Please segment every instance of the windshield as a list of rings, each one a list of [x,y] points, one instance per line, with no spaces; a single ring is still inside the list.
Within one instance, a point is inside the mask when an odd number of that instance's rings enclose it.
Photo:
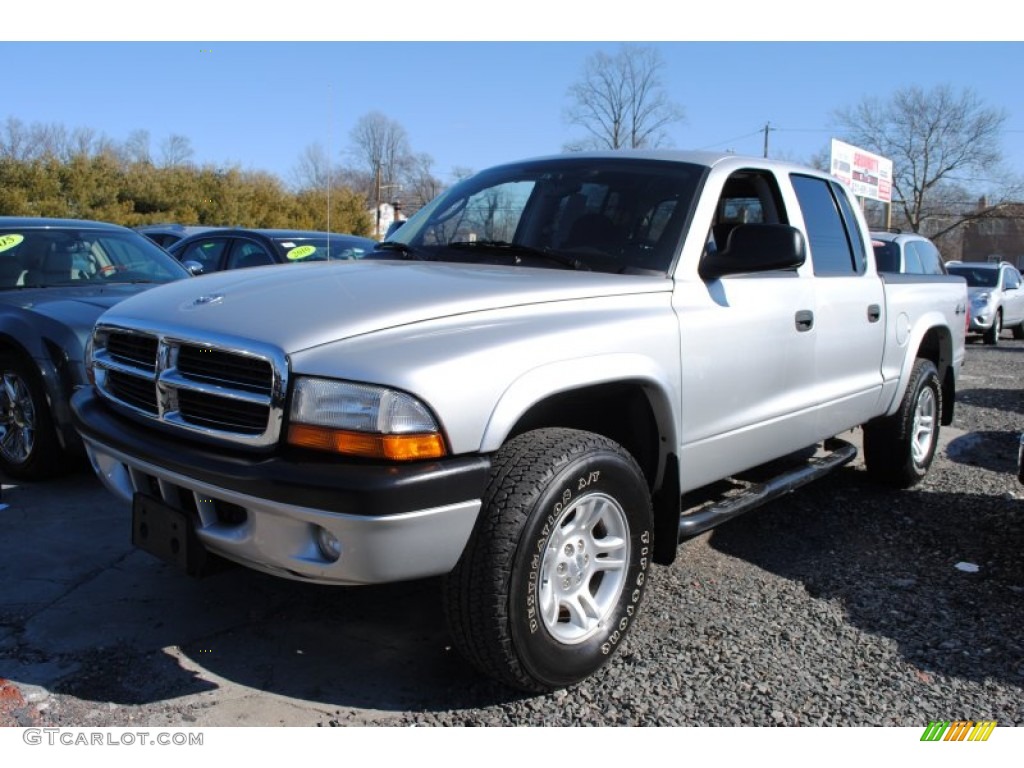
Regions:
[[[373,240],[340,236],[332,237],[284,237],[274,238],[275,244],[288,261],[321,261],[339,259],[358,259],[373,249],[376,244]]]
[[[998,280],[999,270],[994,268],[959,266],[948,265],[948,272],[951,274],[961,276],[966,279],[968,286],[973,287],[978,287],[993,288],[997,286]]]
[[[384,251],[373,255],[448,261],[473,261],[559,268],[578,268],[619,273],[667,273],[675,257],[705,168],[700,166],[673,162],[583,156],[505,166],[487,171],[460,183],[426,206],[392,235]]]
[[[12,229],[0,231],[0,288],[41,287],[132,282],[163,283],[187,277],[188,273],[168,254],[142,235],[134,232],[100,231],[85,229]]]

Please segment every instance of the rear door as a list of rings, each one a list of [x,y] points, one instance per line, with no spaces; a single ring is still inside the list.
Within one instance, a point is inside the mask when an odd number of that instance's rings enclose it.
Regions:
[[[886,325],[884,289],[881,281],[869,266],[867,255],[867,234],[844,187],[834,181],[810,175],[790,174],[808,241],[809,256],[814,274],[816,305],[813,320],[815,401],[826,406],[819,409],[817,420],[821,430],[839,432],[874,417],[882,382],[881,369]]]

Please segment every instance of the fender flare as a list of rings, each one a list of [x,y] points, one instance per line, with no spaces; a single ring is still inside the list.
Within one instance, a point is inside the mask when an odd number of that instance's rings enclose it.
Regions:
[[[679,386],[665,370],[648,357],[629,353],[613,354],[570,359],[548,363],[529,370],[511,382],[497,401],[489,417],[481,439],[480,450],[484,454],[498,450],[522,416],[532,407],[549,397],[587,387],[622,382],[638,382],[647,392],[649,401],[662,436],[661,455],[676,451],[677,442],[677,410],[671,403],[680,401]]]

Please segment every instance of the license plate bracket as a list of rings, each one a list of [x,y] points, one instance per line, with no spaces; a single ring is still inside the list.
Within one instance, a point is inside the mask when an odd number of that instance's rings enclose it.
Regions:
[[[201,576],[209,554],[197,536],[192,521],[186,513],[159,499],[138,492],[133,496],[132,515],[132,545],[193,576]]]

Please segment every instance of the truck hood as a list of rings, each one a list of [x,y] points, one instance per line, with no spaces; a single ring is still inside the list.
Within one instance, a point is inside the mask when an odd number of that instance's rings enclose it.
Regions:
[[[162,286],[122,302],[102,316],[104,322],[182,334],[203,339],[258,340],[291,354],[327,343],[428,320],[507,307],[606,296],[671,291],[671,279],[655,277],[502,266],[388,261],[362,261],[274,266],[217,273]]]

